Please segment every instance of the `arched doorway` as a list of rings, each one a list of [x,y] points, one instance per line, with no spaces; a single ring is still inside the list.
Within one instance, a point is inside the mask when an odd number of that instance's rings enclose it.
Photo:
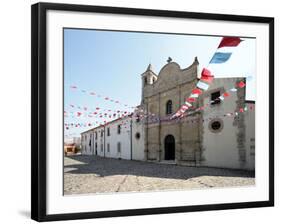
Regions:
[[[173,135],[167,135],[165,138],[164,142],[165,146],[165,158],[163,159],[168,160],[175,160],[175,139]]]

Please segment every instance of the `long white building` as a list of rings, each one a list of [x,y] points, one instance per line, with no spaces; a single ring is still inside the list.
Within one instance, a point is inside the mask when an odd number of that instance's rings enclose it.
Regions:
[[[96,155],[104,157],[113,158],[132,160],[144,160],[144,152],[143,148],[144,142],[144,137],[143,126],[138,118],[133,116],[134,115],[130,115],[125,117],[114,120],[104,125],[99,126],[91,129],[85,132],[81,133],[82,146],[81,150],[82,154],[91,155]]]

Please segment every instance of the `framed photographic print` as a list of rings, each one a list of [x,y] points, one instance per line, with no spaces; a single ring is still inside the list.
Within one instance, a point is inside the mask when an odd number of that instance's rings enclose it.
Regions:
[[[39,3],[32,6],[32,220],[45,221],[153,214],[272,206],[274,202],[274,18],[173,11],[45,3]]]

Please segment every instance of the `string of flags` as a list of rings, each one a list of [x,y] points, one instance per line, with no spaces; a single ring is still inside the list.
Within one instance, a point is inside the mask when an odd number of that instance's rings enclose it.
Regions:
[[[207,68],[203,68],[202,72],[201,73],[201,77],[197,84],[195,89],[193,89],[190,96],[186,98],[185,102],[173,116],[171,116],[171,120],[182,116],[188,109],[192,107],[192,103],[195,103],[200,94],[201,94],[209,88],[210,84],[212,84],[214,77],[214,75]],[[232,53],[230,52],[218,52],[221,48],[228,47],[237,47],[240,43],[242,40],[238,37],[223,37],[215,53],[211,59],[209,63],[210,64],[217,64],[226,62],[230,58]],[[239,87],[242,88],[246,85],[241,83],[243,87]],[[225,96],[222,96],[223,100]]]
[[[83,114],[85,116],[83,117],[104,118],[123,118],[127,116],[129,116],[136,117],[140,119],[147,118],[152,118],[156,120],[167,120],[167,118],[167,117],[163,118],[157,118],[155,114],[151,113],[145,113],[142,109],[140,110],[136,110],[135,112],[121,111],[117,110],[116,113],[105,113],[107,112],[101,113],[93,112],[89,111],[85,112],[69,112],[65,111],[65,117],[69,116],[66,114],[75,114],[78,118],[82,117]],[[190,108],[191,108],[196,112],[200,110],[204,110],[205,109],[217,100],[221,100],[222,101],[229,97],[231,93],[232,92],[236,92],[239,88],[243,88],[247,85],[242,81],[238,81],[240,82],[237,82],[236,86],[229,89],[224,92],[223,94],[207,103],[204,105],[197,108],[193,107],[190,103]],[[195,88],[194,90],[193,88],[190,98],[187,100],[190,102],[195,102],[191,99],[198,97],[202,92],[202,90]],[[105,120],[103,122],[99,122],[97,121],[88,123],[88,126],[85,122],[84,124],[80,123],[75,124],[75,127],[82,127],[91,126],[95,124],[105,124],[109,122]],[[203,77],[205,76],[208,77],[210,73],[205,69],[202,72],[203,81],[204,80],[208,79]],[[169,115],[168,120],[171,119]],[[210,82],[211,80],[212,79],[207,80]],[[110,111],[114,111],[112,110],[107,110]],[[185,110],[185,107],[181,107],[184,108]],[[97,116],[92,116],[95,115]]]
[[[198,111],[206,109],[209,106],[214,102],[219,99],[223,101],[224,100],[230,96],[231,92],[236,92],[239,88],[243,88],[247,85],[242,81],[238,81],[240,82],[237,82],[236,86],[231,88],[230,89],[225,91],[222,95],[212,100],[204,105],[197,108],[193,107],[190,107],[194,110],[187,114],[188,115],[189,115]],[[148,118],[150,123],[151,121],[152,120],[157,122],[160,121],[170,120],[170,119],[169,115],[167,120],[167,117],[162,118],[158,117],[154,114],[151,113],[147,114],[143,113],[139,113],[139,111],[138,111],[134,113],[126,113],[126,112],[120,116],[120,114],[119,113],[118,118],[123,118],[126,116],[136,117],[140,119],[138,120],[143,120],[144,118]],[[99,121],[94,122],[84,123],[72,123],[66,124],[66,126],[79,127],[83,127],[97,125],[105,125],[109,122],[106,120],[102,121],[104,122],[97,122]],[[247,111],[247,107],[243,108],[239,108],[239,112],[242,112]],[[201,90],[194,89],[193,94],[198,94]],[[249,109],[253,111],[253,105],[250,105]],[[110,114],[105,113],[104,116],[108,115],[108,118],[110,118]],[[124,123],[122,120],[122,124]],[[140,111],[144,112],[143,110]]]
[[[87,94],[91,96],[95,96],[96,97],[107,101],[110,102],[121,105],[128,108],[133,109],[137,108],[135,107],[137,106],[131,106],[122,102],[120,102],[120,101],[107,96],[104,96],[93,91],[89,91],[82,89],[75,85],[70,85],[70,89],[74,90],[75,91],[79,91],[83,93]]]
[[[86,117],[101,118],[105,117],[110,118],[123,117],[129,114],[133,113],[134,112],[121,110],[103,109],[96,107],[93,111],[92,109],[91,111],[89,107],[83,107],[70,104],[70,107],[76,109],[83,109],[79,111],[64,111],[64,116],[66,117],[70,116],[79,118]],[[200,88],[196,88],[192,90],[190,97],[186,98],[188,103],[185,103],[181,109],[187,109],[188,107],[194,109],[190,103],[195,102],[195,98],[198,98],[200,94],[204,93],[203,92]],[[228,90],[225,91],[222,95],[210,102],[211,103],[219,99],[222,100],[230,96],[230,92],[236,92],[238,87],[239,88],[243,88],[247,85],[242,81],[238,82],[236,87],[233,87]],[[204,68],[201,75],[201,80],[203,80],[208,83],[212,82],[213,78],[208,70]],[[136,113],[143,112],[143,110],[142,109],[138,109],[137,108]],[[144,112],[144,116],[154,115],[153,113],[149,113],[145,114]],[[201,86],[200,81],[196,85]]]
[[[191,114],[195,113],[195,111],[188,113],[181,117],[175,120],[175,122],[178,122],[187,117],[190,119],[183,122],[189,123],[204,122],[206,122],[215,118],[222,117],[233,117],[238,116],[243,113],[247,112],[248,110],[253,111],[254,109],[254,105],[249,105],[251,106],[247,106],[240,108],[236,111],[229,112],[222,114],[217,114],[203,118],[199,119],[196,117],[190,117]],[[72,128],[83,127],[90,127],[95,125],[95,122],[86,122],[84,123],[65,123],[65,129],[68,130]],[[162,122],[171,122],[171,120],[166,118],[152,117],[148,120],[142,120],[143,123],[147,122],[149,124],[157,123],[161,121]],[[128,120],[121,120],[119,125],[123,125],[124,128],[129,128],[130,126],[130,121]],[[98,124],[100,125],[106,125],[106,122],[102,123]]]
[[[190,117],[189,115],[193,114],[192,113],[183,115],[182,117],[178,117],[180,118],[173,120],[176,122],[183,122],[182,119],[183,118],[189,118],[189,120],[185,120],[184,122],[188,123],[205,122],[212,120],[215,118],[224,117],[237,117],[241,114],[246,112],[249,110],[253,111],[254,110],[254,106],[246,107],[248,106],[241,108],[240,107],[238,111],[223,113],[225,114],[216,114],[212,116],[209,116],[204,118],[198,119],[198,117]],[[148,124],[158,123],[160,121],[159,119],[156,119],[148,121]],[[164,119],[160,122],[170,122],[172,121],[168,119]]]
[[[170,119],[172,119],[180,117],[188,110],[186,109],[195,109],[195,111],[203,110],[204,109],[208,106],[212,105],[212,103],[217,102],[215,101],[220,100],[222,101],[229,97],[232,92],[237,92],[238,88],[243,88],[247,85],[241,80],[236,85],[236,87],[233,87],[227,90],[221,95],[202,106],[197,108],[194,108],[194,107],[191,103],[195,102],[199,95],[203,93],[202,89],[200,88],[196,88],[192,90],[191,95],[187,98],[185,102],[177,112],[173,115],[172,115]],[[206,69],[203,69],[202,73],[206,72]],[[204,75],[205,74],[202,74],[202,78]],[[197,84],[198,85],[199,81]]]
[[[64,117],[75,117],[79,118],[86,117],[100,117],[100,118],[104,117],[113,118],[118,117],[122,117],[133,112],[128,111],[116,110],[107,109],[99,110],[101,109],[97,107],[95,110],[90,110],[90,108],[86,107],[84,107],[83,110],[76,111],[70,110],[67,111],[66,109],[64,112]],[[72,105],[72,108],[77,109],[83,109],[79,106]]]
[[[75,123],[73,122],[69,123],[65,123],[64,125],[66,130],[69,130],[71,128],[88,127],[93,126],[98,124],[99,125],[108,125],[106,124],[110,123],[105,120],[104,122],[81,122]],[[118,119],[120,123],[120,125],[124,125],[123,126],[129,123],[129,121],[122,118],[126,118],[124,117]],[[131,117],[131,115],[127,115],[127,117]]]
[[[237,88],[236,88],[234,87],[229,90],[230,92],[227,91],[225,92],[220,96],[212,100],[204,105],[197,108],[193,107],[189,107],[193,109],[194,110],[190,110],[180,116],[177,117],[176,120],[180,120],[181,118],[189,116],[201,110],[205,110],[207,107],[213,105],[211,104],[217,101],[218,99],[222,101],[229,97],[231,93],[232,92],[236,92],[238,87],[239,88],[243,88],[245,87],[245,83],[242,81],[241,81],[237,83]],[[221,116],[227,116],[234,115],[232,114],[238,115],[238,113],[242,113],[248,111],[248,110],[252,111],[254,110],[254,106],[253,104],[249,104],[249,106],[242,107],[233,112],[230,112],[223,115]],[[151,120],[155,122],[164,121],[169,121],[174,120],[169,117],[159,118],[151,116],[152,119]],[[216,117],[217,116],[217,112],[213,112],[214,113],[216,113]],[[211,113],[212,114],[212,111]]]

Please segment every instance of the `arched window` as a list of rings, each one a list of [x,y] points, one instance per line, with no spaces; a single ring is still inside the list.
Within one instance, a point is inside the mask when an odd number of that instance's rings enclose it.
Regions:
[[[144,83],[147,84],[147,77],[144,78]]]
[[[170,100],[168,100],[166,104],[166,113],[167,115],[172,113],[172,101]]]

